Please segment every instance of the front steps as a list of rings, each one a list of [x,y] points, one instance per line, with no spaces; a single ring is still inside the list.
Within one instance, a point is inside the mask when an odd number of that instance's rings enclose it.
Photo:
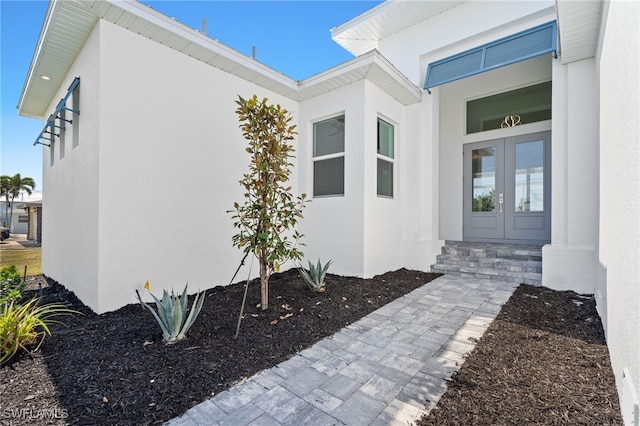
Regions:
[[[437,263],[431,266],[431,271],[445,274],[527,284],[540,286],[542,279],[542,249],[540,245],[524,245],[493,243],[479,243],[455,241],[446,241],[441,254],[437,256]]]

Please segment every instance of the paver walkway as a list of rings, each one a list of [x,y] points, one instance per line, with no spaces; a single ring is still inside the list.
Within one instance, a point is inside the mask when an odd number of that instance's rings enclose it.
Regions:
[[[510,283],[445,275],[386,305],[332,336],[321,341],[271,369],[266,370],[188,410],[185,414],[168,422],[170,426],[217,425],[321,425],[401,425],[406,426],[434,407],[446,389],[446,382],[460,367],[479,339],[518,285]]]

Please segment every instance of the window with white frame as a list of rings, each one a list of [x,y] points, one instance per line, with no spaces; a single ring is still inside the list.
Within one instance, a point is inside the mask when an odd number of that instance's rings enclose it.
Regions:
[[[345,125],[345,115],[340,115],[313,124],[313,193],[314,197],[323,196],[339,196],[344,195],[344,180],[345,172],[344,167],[345,133],[344,129]]]
[[[394,126],[381,118],[378,118],[377,123],[377,195],[385,197],[393,197],[394,142]]]

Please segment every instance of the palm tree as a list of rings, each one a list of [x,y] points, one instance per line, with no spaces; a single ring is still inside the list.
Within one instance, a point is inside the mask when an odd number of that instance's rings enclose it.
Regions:
[[[35,188],[36,185],[34,179],[27,177],[23,177],[18,173],[12,177],[6,175],[0,176],[0,195],[4,195],[6,203],[5,208],[6,225],[4,226],[10,227],[12,222],[12,209],[9,207],[13,205],[14,199],[19,196],[20,192],[25,192],[30,195]]]
[[[9,198],[11,191],[11,177],[3,174],[0,178],[0,196],[4,196],[6,201],[5,206],[5,217],[4,215],[5,220],[2,226],[7,226],[8,214],[9,202]]]

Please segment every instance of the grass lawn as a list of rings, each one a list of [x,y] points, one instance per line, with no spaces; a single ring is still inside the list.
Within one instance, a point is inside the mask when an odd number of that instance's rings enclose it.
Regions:
[[[26,248],[28,249],[12,250],[4,250],[0,251],[0,267],[7,266],[12,264],[16,265],[17,269],[21,275],[23,274],[25,265],[27,266],[27,275],[37,275],[41,274],[41,248]]]

